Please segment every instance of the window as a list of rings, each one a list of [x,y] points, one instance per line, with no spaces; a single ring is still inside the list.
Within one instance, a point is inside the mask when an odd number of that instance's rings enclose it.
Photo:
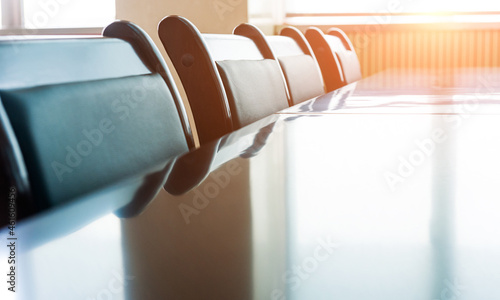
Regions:
[[[355,0],[348,1],[315,0],[248,0],[250,22],[260,25],[261,20],[277,25],[285,24],[292,25],[329,25],[333,24],[344,25],[423,23],[486,23],[497,24],[500,16],[500,1],[483,0],[469,1],[441,0]]]
[[[300,14],[323,13],[335,14],[384,13],[445,13],[454,12],[458,13],[469,12],[500,12],[500,1],[483,0],[467,1],[443,0],[445,1],[425,0],[406,0],[402,1],[396,0],[368,0],[346,1],[314,0],[286,0],[286,12],[290,14]]]
[[[0,21],[3,29],[44,29],[49,28],[53,29],[62,28],[86,28],[103,27],[112,22],[115,18],[115,0],[16,0],[3,0],[0,8],[3,13],[3,17]]]
[[[342,1],[316,0],[285,0],[283,13],[286,17],[285,22],[289,24],[300,25],[313,24],[317,25],[338,24],[382,24],[421,23],[497,23],[500,15],[500,1],[481,0],[461,2],[449,0],[438,1],[432,0],[364,0]]]

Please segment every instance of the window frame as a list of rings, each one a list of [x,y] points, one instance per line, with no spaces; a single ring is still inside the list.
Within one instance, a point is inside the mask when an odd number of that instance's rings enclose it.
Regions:
[[[101,35],[102,31],[104,27],[77,27],[55,28],[25,28],[23,0],[0,0],[1,12],[2,14],[0,30],[0,36],[11,35]]]
[[[396,28],[402,26],[413,26],[433,26],[466,29],[485,28],[496,29],[500,28],[500,22],[496,21],[500,18],[500,11],[486,12],[457,12],[435,13],[411,13],[407,12],[393,13],[389,12],[367,13],[285,13],[285,25],[298,26],[303,26],[305,25],[318,26],[330,25],[352,27],[367,26],[383,26],[389,28]],[[482,20],[486,17],[491,19],[486,21]]]

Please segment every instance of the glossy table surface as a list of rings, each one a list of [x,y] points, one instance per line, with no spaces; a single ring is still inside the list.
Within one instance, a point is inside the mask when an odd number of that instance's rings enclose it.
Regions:
[[[366,78],[357,83],[273,115],[170,162],[171,167],[159,166],[156,175],[162,177],[166,187],[151,202],[135,205],[137,213],[121,219],[113,213],[120,206],[87,204],[95,200],[86,199],[19,222],[15,228],[17,265],[16,299],[388,299],[452,299],[471,300],[500,298],[500,147],[500,120],[496,101],[500,102],[499,82],[491,79],[486,89],[468,69],[452,74],[461,84],[431,85],[439,76],[431,74],[407,74],[405,81],[396,69]],[[0,271],[8,273],[8,228],[0,230]],[[410,82],[417,75],[422,77],[422,82],[410,88],[398,85],[384,87],[380,82]],[[13,298],[3,277],[0,293],[1,300]],[[500,70],[482,70],[494,78],[500,77]]]
[[[438,71],[420,70],[410,72],[404,70],[392,69],[379,73],[320,97],[312,101],[308,101],[285,110],[284,113],[315,114],[313,113],[358,114],[364,113],[371,114],[407,113],[418,114],[453,114],[457,113],[482,114],[500,114],[500,68],[480,68],[478,69],[459,69]],[[476,106],[477,102],[481,102],[481,106]]]

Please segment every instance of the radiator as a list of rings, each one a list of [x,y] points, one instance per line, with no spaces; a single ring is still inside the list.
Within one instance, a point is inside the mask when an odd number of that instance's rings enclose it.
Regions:
[[[365,77],[389,68],[403,68],[409,71],[413,69],[437,69],[452,73],[455,68],[470,67],[498,67],[500,62],[499,44],[500,40],[500,29],[450,30],[414,29],[416,30],[375,30],[371,33],[356,31],[346,32],[354,46],[360,61],[363,76]]]

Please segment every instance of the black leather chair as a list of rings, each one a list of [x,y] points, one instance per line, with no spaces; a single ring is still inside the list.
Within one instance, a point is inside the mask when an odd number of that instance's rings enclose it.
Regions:
[[[265,41],[263,34],[256,28],[249,28],[251,32],[237,32],[233,35],[225,34],[201,34],[195,26],[185,18],[177,16],[168,16],[159,23],[159,36],[184,86],[194,117],[197,131],[200,139],[200,143],[204,144],[289,106],[288,92],[282,71],[270,48]]]
[[[338,28],[331,28],[326,35],[319,28],[311,27],[306,30],[305,35],[311,46],[315,54],[321,69],[327,90],[329,92],[345,85],[356,81],[362,78],[359,60],[356,54],[353,46],[346,34]]]
[[[285,76],[291,99],[293,106],[304,101],[321,95],[325,93],[323,80],[320,69],[313,52],[309,44],[303,34],[297,29],[293,27],[285,27],[280,31],[280,35],[266,36],[265,38],[279,62]],[[241,24],[235,29],[235,33],[241,32],[247,32],[250,30],[242,30],[247,26],[253,26],[248,24]]]
[[[88,38],[60,37],[40,38],[32,37],[6,38],[0,39],[0,58],[2,69],[0,77],[0,179],[2,199],[11,190],[15,190],[19,216],[26,216],[50,208],[69,203],[164,163],[170,158],[195,147],[184,108],[175,86],[162,58],[147,34],[132,23],[118,21],[105,28],[102,37]],[[121,198],[141,198],[140,192],[129,185],[114,195]]]

